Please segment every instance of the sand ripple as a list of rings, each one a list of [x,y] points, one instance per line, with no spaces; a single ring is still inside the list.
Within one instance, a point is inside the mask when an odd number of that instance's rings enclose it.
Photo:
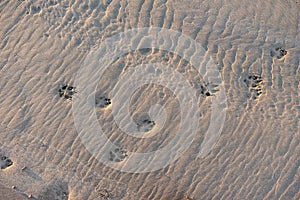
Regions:
[[[1,133],[0,148],[13,162],[12,166],[0,172],[0,182],[9,187],[15,184],[17,192],[24,195],[32,194],[34,198],[59,190],[61,195],[67,195],[71,199],[104,199],[107,191],[111,199],[183,199],[187,195],[196,199],[300,199],[300,183],[299,170],[300,162],[299,129],[300,106],[299,83],[300,78],[299,63],[300,42],[299,4],[292,0],[280,1],[244,1],[232,0],[194,1],[168,0],[156,1],[114,1],[108,0],[98,1],[36,0],[32,1],[24,0],[13,1],[1,0],[0,5],[0,98]],[[77,71],[88,52],[108,37],[132,28],[150,27],[162,27],[182,32],[194,39],[207,50],[218,67],[225,85],[227,100],[227,116],[221,136],[211,152],[203,159],[196,158],[208,127],[211,114],[210,107],[210,97],[201,93],[205,81],[190,64],[177,55],[160,50],[144,50],[129,53],[115,60],[100,81],[96,93],[100,97],[109,99],[114,86],[126,71],[146,62],[158,62],[172,66],[185,77],[197,92],[197,103],[201,113],[201,124],[190,148],[181,158],[163,169],[151,173],[133,174],[123,173],[108,167],[98,161],[89,153],[81,142],[74,125],[72,113],[72,102],[59,97],[58,90],[61,84],[74,83]],[[130,137],[125,135],[114,122],[110,106],[99,106],[96,110],[97,118],[108,138],[125,147],[127,151],[148,152],[164,146],[173,138],[180,120],[177,97],[167,88],[156,85],[145,85],[135,92],[132,97],[131,106],[133,119],[140,124],[145,120],[149,120],[145,114],[153,103],[165,104],[166,116],[166,125],[161,129],[161,133],[150,140]],[[257,75],[262,82],[253,81],[253,75]],[[215,91],[215,86],[210,86],[210,91]],[[280,54],[279,49],[283,49],[286,53]],[[130,43],[137,42],[133,38]]]

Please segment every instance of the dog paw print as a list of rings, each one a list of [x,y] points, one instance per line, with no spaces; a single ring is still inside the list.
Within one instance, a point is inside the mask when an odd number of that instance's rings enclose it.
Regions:
[[[30,2],[30,3],[25,6],[25,10],[26,14],[32,14],[32,15],[40,13],[42,9],[40,5],[32,5],[34,4]]]
[[[209,83],[204,83],[204,87],[202,84],[201,87],[201,94],[204,94],[206,96],[211,96],[215,94],[215,93],[219,91],[220,90],[216,88],[218,88],[218,85],[211,83],[213,82],[207,82]]]
[[[263,84],[263,80],[262,80],[261,76],[257,75],[250,75],[245,79],[244,80],[244,81],[248,87],[250,91],[253,95],[253,98],[256,99],[262,94],[262,87],[261,85]]]
[[[211,82],[208,82],[206,85],[207,91],[212,95],[218,92],[219,91],[218,87],[219,86]]]
[[[5,169],[13,165],[13,164],[12,160],[8,158],[8,157],[4,155],[0,155],[0,165],[1,169]]]
[[[137,124],[138,126],[138,130],[142,132],[148,132],[152,130],[155,125],[155,122],[148,119],[146,119]]]
[[[110,196],[109,192],[107,191],[109,190],[103,189],[98,189],[97,187],[97,191],[100,197],[108,199]]]
[[[59,92],[59,96],[69,100],[72,100],[72,96],[76,93],[78,93],[74,90],[76,89],[75,87],[68,84],[65,84],[61,86],[58,91]]]
[[[185,195],[184,198],[184,200],[195,200],[193,198],[187,195]]]
[[[110,105],[111,103],[111,99],[104,97],[98,97],[100,98],[96,98],[96,106],[101,107],[99,108],[104,108]]]
[[[283,58],[286,54],[287,56],[287,51],[281,47],[278,47],[272,50],[271,51],[271,57],[277,57],[275,58],[280,59]]]
[[[127,151],[119,147],[115,148],[114,150],[110,151],[109,156],[109,160],[113,162],[120,162],[124,160],[128,155],[127,156]]]

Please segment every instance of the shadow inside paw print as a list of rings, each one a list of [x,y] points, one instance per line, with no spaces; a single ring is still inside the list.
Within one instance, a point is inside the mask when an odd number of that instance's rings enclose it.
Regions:
[[[76,93],[78,93],[74,90],[76,89],[75,87],[68,84],[65,84],[61,86],[58,91],[59,92],[59,96],[62,97],[66,98],[64,99],[72,100],[72,96]]]
[[[193,198],[187,195],[185,195],[184,198],[184,200],[195,200]]]
[[[111,99],[104,97],[98,97],[100,98],[96,98],[96,106],[101,107],[99,108],[104,108],[110,105],[111,103]]]
[[[244,81],[248,87],[250,91],[253,95],[254,100],[255,99],[259,97],[262,93],[262,89],[261,85],[263,84],[263,80],[262,80],[261,76],[257,75],[250,75],[245,79],[244,80]]]
[[[148,119],[144,119],[144,120],[140,122],[136,125],[138,125],[138,130],[142,132],[148,132],[152,130],[155,125],[155,122]]]
[[[209,83],[205,83],[203,87],[203,85],[201,85],[201,94],[204,94],[206,96],[211,96],[215,94],[215,93],[219,91],[219,89],[217,89],[218,85],[211,83],[213,82],[207,82]]]
[[[109,156],[109,160],[115,162],[120,162],[124,160],[128,155],[127,156],[127,151],[121,148],[117,148],[119,147],[115,148],[114,150],[110,151]]]
[[[109,192],[107,191],[109,190],[103,189],[99,189],[97,186],[96,191],[98,192],[99,196],[105,198],[109,198],[110,196]]]
[[[11,159],[10,159],[6,156],[2,154],[0,154],[0,165],[1,169],[5,169],[13,165],[13,163]]]
[[[287,51],[281,47],[278,47],[272,50],[271,51],[271,57],[277,57],[275,58],[280,59],[283,58],[286,54],[287,56]]]
[[[32,14],[32,15],[40,13],[42,10],[42,9],[40,5],[34,5],[34,3],[30,2],[28,2],[26,6],[25,4],[25,10],[26,14]]]

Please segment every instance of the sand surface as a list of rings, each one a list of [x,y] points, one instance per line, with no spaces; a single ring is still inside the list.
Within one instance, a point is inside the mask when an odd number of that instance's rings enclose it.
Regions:
[[[15,186],[14,192],[1,186],[0,199],[17,199],[14,193],[24,196],[32,195],[32,199],[68,199],[73,200],[92,199],[196,199],[300,199],[300,123],[300,70],[299,66],[300,44],[300,2],[296,0],[206,0],[186,1],[180,0],[138,1],[97,0],[82,1],[54,0],[50,1],[36,0],[0,0],[0,144],[1,153],[11,160],[14,164],[0,170],[0,182],[8,188]],[[161,50],[155,51],[139,51],[131,52],[115,60],[103,74],[95,93],[97,99],[96,116],[104,134],[113,142],[119,144],[129,152],[150,152],[167,145],[175,136],[180,120],[180,106],[177,99],[168,88],[157,85],[145,85],[133,93],[130,104],[132,117],[142,130],[152,130],[151,122],[144,122],[146,113],[152,104],[165,105],[166,121],[159,134],[149,138],[139,138],[128,136],[116,125],[110,105],[101,97],[110,98],[114,87],[122,77],[126,71],[150,61],[165,64],[182,73],[197,93],[197,105],[201,116],[194,140],[189,148],[180,158],[164,168],[149,173],[128,173],[113,169],[96,159],[84,145],[79,136],[74,123],[72,101],[59,96],[58,88],[63,84],[75,84],[77,73],[88,54],[107,38],[130,29],[144,27],[159,27],[181,32],[199,43],[207,51],[219,70],[227,99],[226,106],[221,112],[226,112],[226,119],[220,137],[207,156],[201,159],[197,156],[210,122],[211,113],[211,97],[201,93],[201,86],[206,77],[201,77],[191,65],[176,55]],[[126,161],[126,156],[119,151],[106,156],[122,167]],[[128,44],[140,43],[145,40],[128,39]],[[79,98],[83,89],[79,87],[74,99]],[[211,88],[212,96],[219,93]],[[132,93],[125,86],[124,93]],[[174,146],[171,152],[176,152],[178,146]],[[159,120],[154,124],[155,129],[159,126]],[[169,80],[173,85],[177,80]],[[110,100],[114,107],[114,99]]]
[[[23,197],[15,192],[14,190],[6,187],[1,184],[0,185],[0,189],[1,199],[7,199],[22,200],[23,200],[27,198]]]

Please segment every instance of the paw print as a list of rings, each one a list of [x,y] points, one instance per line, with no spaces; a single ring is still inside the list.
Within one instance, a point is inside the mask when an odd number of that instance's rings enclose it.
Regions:
[[[261,76],[257,75],[249,75],[247,79],[244,79],[244,81],[248,87],[251,93],[253,93],[253,98],[256,99],[262,94],[262,89],[261,85],[263,84],[263,80],[262,80]]]
[[[206,87],[208,91],[210,94],[214,94],[220,90],[216,88],[219,86],[218,85],[211,83],[213,82],[208,82],[206,85]]]
[[[271,57],[277,57],[275,58],[280,59],[283,58],[286,54],[287,56],[287,51],[281,47],[278,47],[274,49],[271,51]]]
[[[104,97],[99,97],[101,98],[96,98],[96,106],[103,108],[109,106],[111,103],[111,99]]]
[[[213,82],[207,82],[209,83],[204,83],[204,85],[205,86],[201,85],[201,94],[204,94],[206,96],[211,96],[215,94],[215,93],[219,91],[219,89],[217,89],[218,85],[211,83]]]
[[[142,132],[148,132],[152,130],[155,125],[155,122],[147,119],[143,120],[142,122],[138,123],[138,130]]]
[[[76,89],[75,87],[68,84],[65,84],[61,86],[58,91],[59,92],[59,96],[62,97],[66,98],[64,99],[72,100],[72,96],[76,93],[78,93],[74,90]]]
[[[13,165],[13,164],[12,160],[8,158],[8,157],[4,155],[0,155],[0,165],[1,169],[5,169]]]
[[[40,5],[33,5],[33,3],[29,2],[25,7],[26,14],[31,14],[33,15],[41,12],[42,9]]]
[[[104,198],[109,198],[110,197],[109,192],[105,189],[98,189],[97,187],[97,191],[99,195],[100,196]]]
[[[195,200],[193,198],[187,195],[185,195],[184,198],[184,200]]]
[[[109,156],[109,160],[115,162],[120,162],[124,160],[128,155],[127,156],[127,151],[121,148],[118,147],[114,149],[115,150],[110,151]]]

